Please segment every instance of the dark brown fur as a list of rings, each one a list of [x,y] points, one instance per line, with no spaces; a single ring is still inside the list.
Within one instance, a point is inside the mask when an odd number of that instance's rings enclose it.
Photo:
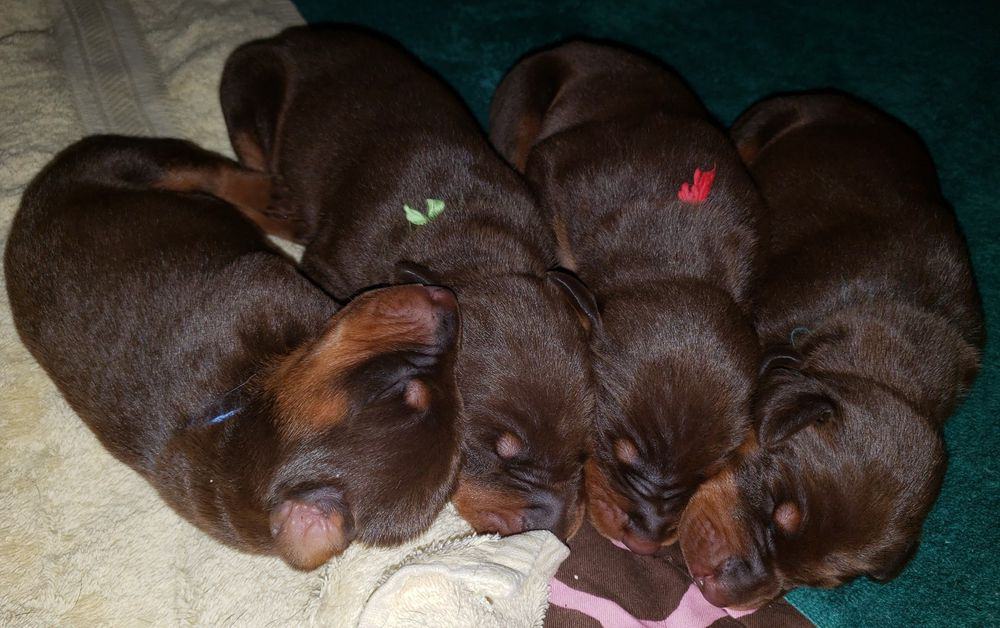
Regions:
[[[599,397],[592,458],[587,465],[587,497],[590,515],[598,531],[638,552],[650,553],[674,539],[680,513],[701,480],[717,471],[740,440],[750,420],[750,396],[759,352],[750,317],[751,281],[755,271],[761,201],[732,144],[677,75],[654,62],[616,47],[575,42],[527,57],[511,70],[495,94],[491,112],[491,139],[510,162],[525,171],[557,233],[561,258],[594,290],[599,308],[591,338]],[[718,173],[707,200],[694,206],[678,199],[679,188],[700,168]]]
[[[14,320],[23,341],[74,409],[112,454],[146,478],[175,510],[216,539],[246,551],[279,554],[296,568],[314,568],[356,539],[381,545],[400,542],[424,531],[450,495],[458,467],[458,398],[453,369],[458,324],[455,298],[444,289],[411,285],[364,293],[342,309],[294,269],[231,205],[201,191],[239,202],[266,191],[266,178],[240,170],[234,163],[183,141],[100,136],[82,140],[56,157],[26,190],[6,250],[5,274]],[[236,410],[230,418],[214,423],[213,417]]]
[[[522,181],[491,149],[476,124],[455,95],[408,54],[376,36],[344,28],[296,28],[271,39],[247,44],[231,55],[224,72],[220,94],[233,145],[245,166],[264,171],[278,183],[270,205],[250,214],[269,231],[288,234],[306,245],[301,268],[333,295],[346,297],[369,285],[430,278],[456,290],[463,305],[464,345],[458,359],[457,374],[464,403],[463,465],[456,506],[477,530],[511,533],[544,527],[565,535],[573,530],[582,478],[581,469],[592,406],[584,331],[563,293],[586,295],[582,285],[567,274],[546,272],[556,263],[553,240]],[[404,218],[403,204],[423,212],[427,198],[444,200],[446,212],[429,224],[415,227]]]
[[[915,551],[923,522],[939,491],[946,461],[940,428],[976,375],[984,331],[966,248],[950,209],[942,199],[932,161],[919,139],[903,125],[867,105],[844,95],[817,94],[771,98],[751,108],[736,121],[732,134],[770,208],[773,233],[759,299],[758,332],[766,351],[755,406],[756,430],[724,472],[707,483],[692,500],[681,525],[681,543],[688,565],[710,601],[719,605],[755,606],[799,585],[830,587],[864,574],[883,581],[895,575]]]

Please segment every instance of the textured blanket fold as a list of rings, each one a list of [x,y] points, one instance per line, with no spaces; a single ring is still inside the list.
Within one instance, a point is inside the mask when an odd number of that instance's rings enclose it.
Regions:
[[[551,535],[543,532],[505,539],[476,536],[450,506],[424,535],[399,548],[375,549],[357,545],[311,574],[293,571],[276,558],[241,554],[216,543],[174,514],[142,479],[103,450],[20,343],[13,328],[4,287],[0,323],[0,625],[356,625],[365,612],[365,625],[442,625],[443,617],[472,618],[488,626],[541,625],[551,577],[568,550]],[[269,35],[302,20],[287,0],[20,0],[4,4],[0,26],[0,232],[5,240],[24,186],[56,152],[87,133],[175,134],[221,152],[230,152],[217,96],[222,64],[231,50],[246,40]]]

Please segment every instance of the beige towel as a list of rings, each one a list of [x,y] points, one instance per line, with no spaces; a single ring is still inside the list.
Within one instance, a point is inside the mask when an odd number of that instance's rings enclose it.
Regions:
[[[469,527],[449,508],[423,537],[397,549],[372,549],[356,545],[320,570],[306,574],[293,571],[277,559],[240,554],[214,542],[175,515],[137,475],[108,455],[66,405],[15,336],[4,288],[0,316],[0,626],[103,625],[356,625],[364,611],[367,625],[539,625],[545,612],[547,583],[567,550],[547,532],[506,539],[470,536]],[[24,185],[57,151],[87,133],[98,131],[180,135],[222,152],[229,151],[216,93],[224,57],[240,42],[274,33],[300,19],[286,0],[7,0],[0,11],[0,227],[4,243]]]

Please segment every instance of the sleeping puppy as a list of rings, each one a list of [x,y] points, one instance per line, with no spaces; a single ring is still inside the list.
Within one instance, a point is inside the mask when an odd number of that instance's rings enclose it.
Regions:
[[[221,198],[244,204],[267,192],[267,178],[240,170],[235,163],[179,140],[98,136],[82,140],[56,157],[28,187],[10,233],[5,262],[6,282],[16,327],[25,344],[106,449],[149,481],[178,513],[218,540],[244,551],[279,555],[295,568],[314,569],[356,539],[373,544],[397,544],[424,531],[448,499],[458,470],[458,398],[453,366],[459,325],[455,297],[446,289],[409,285],[368,292],[341,309],[268,245],[258,230]]]
[[[762,204],[736,152],[699,101],[675,74],[644,58],[614,47],[576,42],[527,57],[510,71],[493,98],[490,137],[506,158],[526,173],[558,235],[562,262],[594,290],[602,323],[593,330],[591,345],[599,394],[592,454],[586,468],[587,503],[591,518],[600,533],[638,553],[651,553],[673,540],[682,509],[703,479],[715,473],[742,438],[750,419],[749,405],[759,350],[750,317],[750,292],[757,256],[757,219]]]
[[[253,42],[237,50],[227,62],[221,85],[222,104],[233,145],[244,166],[269,174],[277,186],[270,205],[248,214],[267,230],[306,244],[301,268],[331,294],[346,297],[369,285],[416,281],[444,284],[456,290],[463,307],[463,348],[457,360],[457,378],[464,401],[463,465],[455,499],[457,509],[478,531],[511,534],[532,529],[548,529],[567,537],[581,521],[582,466],[592,403],[585,330],[571,304],[579,301],[585,314],[589,293],[570,273],[545,271],[555,265],[554,244],[523,181],[495,154],[458,98],[408,54],[375,36],[353,30],[293,28],[272,39]]]
[[[882,581],[895,576],[916,549],[922,524],[939,491],[946,461],[940,429],[977,372],[984,331],[967,252],[952,213],[941,196],[933,164],[921,141],[898,121],[844,94],[813,94],[767,99],[739,117],[731,133],[770,207],[773,235],[759,297],[758,332],[766,350],[755,407],[755,429],[732,463],[699,490],[684,515],[679,539],[689,568],[709,601],[721,606],[754,607],[798,585],[831,587],[863,574]]]

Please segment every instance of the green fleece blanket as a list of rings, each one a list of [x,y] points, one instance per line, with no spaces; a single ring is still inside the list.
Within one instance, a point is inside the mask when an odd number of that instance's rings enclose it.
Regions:
[[[432,0],[370,0],[366,2],[331,0],[294,0],[308,22],[334,21],[364,24],[398,39],[455,86],[484,123],[491,94],[505,71],[527,51],[575,35],[612,39],[645,49],[678,69],[722,122],[728,124],[749,104],[773,92],[832,86],[858,95],[889,111],[916,129],[928,144],[937,164],[945,194],[955,207],[969,243],[986,310],[990,337],[982,372],[970,396],[946,428],[950,465],[943,493],[925,527],[925,538],[917,557],[898,579],[885,586],[862,580],[833,591],[798,590],[788,599],[819,626],[902,625],[994,625],[999,621],[1000,491],[998,487],[1000,356],[995,338],[1000,334],[1000,213],[995,199],[1000,190],[1000,2],[857,1],[814,3],[792,1],[752,2],[629,0],[514,2],[483,0],[461,4]]]

